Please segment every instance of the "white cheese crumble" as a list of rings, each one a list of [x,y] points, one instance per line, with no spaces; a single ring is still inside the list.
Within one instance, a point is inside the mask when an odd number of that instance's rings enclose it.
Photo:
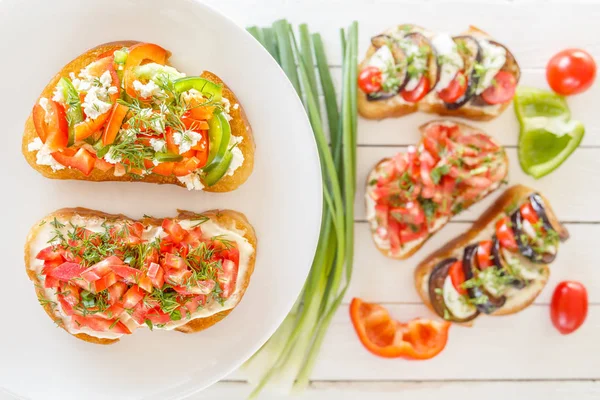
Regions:
[[[160,152],[164,151],[165,146],[166,142],[164,140],[151,138],[150,141],[150,145],[154,150],[156,152]]]
[[[480,94],[491,85],[495,76],[504,65],[506,61],[506,50],[501,46],[492,45],[489,41],[483,39],[479,39],[478,42],[483,52],[483,59],[481,63],[481,67],[483,70],[483,76],[481,76],[475,92],[476,94]]]
[[[455,289],[450,277],[448,275],[445,279],[443,287],[443,296],[444,302],[446,306],[452,314],[454,316],[459,319],[463,319],[468,317],[472,315],[476,312],[476,308],[471,304],[467,303],[460,293]]]
[[[42,141],[38,138],[35,138],[32,142],[28,144],[28,151],[37,151],[36,156],[36,164],[40,165],[50,166],[54,172],[65,168],[65,166],[61,164],[52,157],[51,153],[47,147],[43,145]]]
[[[458,51],[457,45],[448,34],[438,34],[433,37],[431,42],[437,53],[441,65],[440,78],[434,89],[439,92],[448,87],[451,82],[455,77],[458,71],[462,70],[464,67],[464,62]]]
[[[223,107],[223,113],[225,117],[227,120],[228,121],[232,120],[232,118],[229,113],[231,108],[231,106],[230,102],[227,98],[223,97],[221,100],[221,103]]]
[[[408,58],[411,59],[411,65],[417,73],[412,76],[404,88],[405,91],[411,91],[415,89],[419,83],[423,74],[426,69],[427,55],[421,51],[421,50],[413,41],[409,39],[405,39],[398,42],[398,44],[403,50]]]
[[[116,155],[113,148],[112,148],[105,154],[104,159],[106,161],[112,164],[116,164],[122,161],[122,157],[118,155]]]
[[[52,111],[49,107],[49,101],[46,97],[41,97],[39,101],[39,105],[43,108],[45,112],[45,116],[44,119],[47,124],[50,123],[52,115]]]
[[[57,84],[54,90],[52,100],[60,103],[64,103],[65,101],[62,85],[60,84],[61,83]]]
[[[244,157],[242,151],[237,145],[243,141],[243,137],[239,136],[231,136],[230,146],[236,145],[231,150],[232,156],[232,160],[225,175],[226,176],[232,176],[237,169],[241,167],[244,161]]]
[[[107,91],[94,86],[89,89],[86,95],[82,104],[83,110],[88,118],[93,119],[97,119],[101,115],[107,112],[112,108],[112,104],[104,101],[100,97],[106,97]]]
[[[43,143],[39,137],[36,137],[33,141],[28,144],[28,151],[36,151],[40,150],[43,146]]]
[[[195,173],[190,173],[190,174],[183,176],[177,177],[178,180],[186,185],[187,189],[191,191],[192,190],[203,190],[204,186],[201,181],[199,176]]]
[[[188,104],[193,100],[199,100],[203,99],[203,95],[197,90],[193,88],[187,91],[186,91],[181,94],[181,99],[184,103]]]
[[[175,132],[173,135],[173,140],[175,144],[179,146],[179,150],[180,154],[182,154],[188,151],[197,144],[202,137],[203,136],[199,133],[191,130],[187,130],[182,132]]]
[[[133,85],[136,92],[143,98],[157,98],[161,99],[167,97],[166,93],[153,81],[151,79],[147,84],[143,84],[138,80],[134,80]]]

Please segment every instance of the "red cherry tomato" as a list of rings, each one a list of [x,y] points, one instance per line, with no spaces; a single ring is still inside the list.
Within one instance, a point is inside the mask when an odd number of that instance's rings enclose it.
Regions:
[[[494,78],[493,84],[484,91],[481,95],[484,101],[489,104],[495,104],[504,103],[511,100],[514,96],[517,84],[516,77],[512,74],[505,71],[499,71]]]
[[[518,251],[518,245],[517,245],[514,233],[511,227],[511,223],[509,217],[507,216],[497,221],[496,226],[496,234],[501,246],[509,250],[514,251]]]
[[[429,80],[426,76],[422,76],[419,82],[415,88],[411,91],[402,91],[401,95],[405,101],[414,103],[419,101],[429,93],[430,89],[430,84]]]
[[[361,90],[367,94],[377,92],[382,89],[382,73],[380,69],[376,67],[372,66],[365,67],[360,73],[358,80],[358,84]]]
[[[588,89],[592,84],[596,75],[596,63],[590,54],[583,50],[579,49],[566,49],[554,55],[547,64],[546,75],[547,80],[552,90],[561,95],[569,95],[581,93]]]
[[[438,93],[439,98],[447,103],[453,103],[457,101],[466,92],[468,84],[467,79],[462,71],[459,71],[455,77],[446,88],[445,88]]]
[[[465,281],[465,276],[464,271],[462,267],[462,261],[457,261],[451,265],[449,269],[448,274],[454,287],[460,295],[464,295],[468,292],[462,285]]]
[[[481,271],[492,266],[493,262],[491,258],[491,253],[493,242],[490,240],[480,242],[477,251],[477,256],[478,266]]]
[[[551,319],[553,324],[561,334],[568,334],[573,332],[579,328],[583,323],[587,315],[588,307],[588,298],[586,289],[581,283],[573,281],[564,281],[559,283],[555,289],[552,299],[551,306]]]
[[[530,203],[526,203],[520,207],[520,212],[523,219],[528,221],[531,225],[535,225],[539,220],[539,217],[533,208]]]

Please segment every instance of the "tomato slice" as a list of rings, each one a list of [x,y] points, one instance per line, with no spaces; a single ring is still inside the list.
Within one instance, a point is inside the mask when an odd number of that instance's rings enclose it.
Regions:
[[[484,91],[481,95],[484,101],[489,104],[495,104],[504,103],[511,100],[514,96],[516,89],[517,81],[514,75],[506,71],[499,71],[494,78],[493,84]]]
[[[68,125],[64,109],[60,104],[52,100],[48,100],[48,106],[49,112],[46,116],[46,112],[40,104],[36,103],[32,112],[32,117],[37,134],[50,151],[57,151],[66,148],[68,143]]]
[[[454,78],[447,87],[442,90],[438,92],[438,96],[446,103],[450,104],[455,103],[458,99],[464,95],[467,89],[468,85],[468,81],[463,71],[459,71]]]
[[[67,149],[62,152],[55,152],[51,154],[54,159],[61,164],[65,166],[70,167],[77,169],[87,176],[89,175],[95,166],[96,158],[93,154],[81,147],[75,154],[71,155],[72,151],[71,152],[65,151],[72,149]]]
[[[405,101],[413,103],[420,101],[424,97],[430,92],[430,83],[428,78],[424,74],[419,81],[416,87],[411,91],[407,91],[405,90],[401,92],[401,96]]]
[[[121,127],[129,109],[127,106],[117,103],[112,110],[103,134],[102,141],[105,146],[113,143]]]
[[[418,318],[407,323],[401,323],[392,319],[386,309],[380,305],[363,302],[360,298],[353,298],[350,307],[350,316],[355,330],[361,342],[366,349],[377,356],[388,358],[429,359],[439,354],[446,346],[450,324],[446,321],[435,321]]]
[[[450,267],[448,271],[448,275],[449,275],[452,283],[457,292],[462,295],[467,295],[467,290],[462,286],[466,279],[462,265],[462,261],[459,260],[454,263]]]
[[[380,91],[382,88],[382,71],[378,68],[374,66],[368,66],[361,70],[358,79],[358,85],[362,91],[368,94]]]
[[[531,204],[532,203],[527,202],[520,207],[520,212],[523,219],[528,221],[531,225],[535,226],[538,222],[539,221],[539,217],[536,212],[533,208]]]
[[[487,240],[479,243],[477,251],[477,255],[478,267],[481,271],[482,270],[486,269],[494,265],[491,255],[492,246],[493,244],[491,240]]]
[[[85,269],[85,268],[78,263],[66,262],[51,271],[48,275],[49,276],[56,278],[63,281],[68,281],[79,276]]]
[[[224,298],[229,298],[235,290],[237,280],[238,270],[238,265],[234,262],[228,259],[224,259],[222,263],[222,269],[217,271],[217,279],[222,290],[221,297]],[[204,294],[209,294],[207,293],[201,293]]]
[[[511,226],[510,217],[506,216],[497,221],[496,226],[496,235],[499,241],[501,246],[511,251],[518,251],[518,246]]]

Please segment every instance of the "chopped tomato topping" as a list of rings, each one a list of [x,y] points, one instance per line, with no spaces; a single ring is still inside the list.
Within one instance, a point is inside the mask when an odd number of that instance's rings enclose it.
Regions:
[[[496,235],[499,241],[501,246],[511,251],[518,251],[518,246],[513,231],[511,222],[509,217],[505,216],[497,221],[496,226]]]
[[[478,267],[481,271],[494,265],[492,258],[492,254],[491,253],[493,244],[491,240],[487,240],[479,243],[477,251],[477,257]]]
[[[71,149],[66,149],[62,152],[56,152],[52,153],[52,156],[56,161],[65,166],[70,167],[77,169],[82,172],[86,176],[90,174],[94,167],[96,161],[96,157],[84,148],[80,148],[77,152],[69,151]]]

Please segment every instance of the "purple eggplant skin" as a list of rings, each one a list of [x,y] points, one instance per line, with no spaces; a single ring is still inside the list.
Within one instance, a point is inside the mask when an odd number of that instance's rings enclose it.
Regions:
[[[517,85],[519,81],[521,73],[520,68],[513,54],[507,47],[500,43],[492,40],[488,40],[489,43],[496,46],[504,48],[506,56],[506,62],[500,70],[512,74],[515,78]],[[483,107],[490,105],[483,98],[481,94],[474,97],[471,105]]]
[[[526,235],[523,230],[523,223],[522,216],[519,210],[516,210],[511,216],[511,222],[512,228],[517,244],[519,248],[519,252],[524,256],[533,262],[543,264],[548,264],[554,261],[556,254],[548,253],[539,254],[527,243],[522,240],[522,236]]]
[[[434,89],[438,82],[440,78],[441,67],[438,59],[437,52],[431,42],[426,36],[419,32],[412,32],[405,35],[404,37],[413,41],[417,46],[422,47],[428,47],[428,56],[427,69],[425,72],[428,77],[430,85],[428,92],[426,94],[430,93]]]
[[[430,275],[428,284],[430,301],[435,312],[442,318],[446,315],[450,317],[445,320],[456,322],[467,322],[476,318],[479,314],[479,309],[472,315],[463,319],[458,319],[447,310],[442,293],[436,293],[436,289],[440,289],[443,290],[445,280],[448,275],[449,269],[451,265],[458,261],[456,258],[448,258],[438,263],[433,269]]]
[[[392,53],[397,64],[401,64],[403,60],[407,59],[405,52],[397,45],[395,39],[388,35],[382,34],[371,38],[371,43],[374,48],[378,49],[385,45],[391,45]],[[377,101],[389,99],[394,97],[404,89],[409,80],[409,76],[405,67],[402,72],[402,76],[399,77],[400,83],[396,91],[392,92],[382,92],[370,93],[366,96],[368,101]]]
[[[494,265],[500,270],[503,275],[506,274],[509,270],[504,263],[502,255],[500,251],[500,244],[495,234],[492,239],[492,254]],[[522,289],[528,284],[523,280],[513,276],[511,280],[509,284],[517,289]]]
[[[469,43],[476,49],[475,54],[471,54],[469,60],[465,60],[465,73],[468,75],[467,88],[464,94],[457,100],[453,103],[448,103],[444,102],[445,107],[449,110],[455,110],[460,108],[466,104],[474,95],[479,81],[479,77],[476,72],[474,65],[481,62],[483,58],[483,52],[477,40],[470,35],[454,36],[453,39],[458,45],[462,40],[465,47]]]
[[[497,298],[488,293],[482,286],[475,286],[467,289],[470,299],[476,299],[484,297],[488,300],[484,303],[476,304],[477,310],[489,315],[504,305],[507,297],[503,296]],[[476,257],[479,244],[475,243],[466,247],[463,254],[462,266],[466,281],[474,278],[476,273],[479,269],[477,265],[477,257]]]
[[[568,231],[557,219],[551,210],[547,210],[544,201],[542,197],[539,193],[534,193],[530,195],[529,200],[532,207],[542,221],[544,228],[548,230],[554,230],[558,235],[561,242],[568,240],[570,236]]]

